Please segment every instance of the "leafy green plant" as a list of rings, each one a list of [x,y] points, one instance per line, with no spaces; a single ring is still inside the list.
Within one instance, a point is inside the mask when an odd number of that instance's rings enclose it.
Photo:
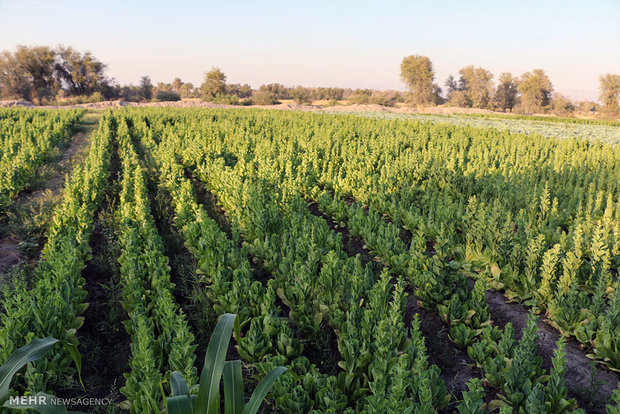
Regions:
[[[34,404],[20,405],[22,404],[13,404],[8,401],[10,384],[15,374],[28,363],[38,360],[46,353],[54,347],[60,341],[54,338],[48,337],[41,339],[36,339],[24,346],[14,351],[7,360],[0,368],[0,404],[7,408],[25,410],[29,409],[46,414],[57,414],[67,413],[65,406],[53,406],[45,404],[38,405]],[[43,393],[38,393],[33,397],[43,397],[45,401],[53,396]],[[74,357],[76,364],[79,368],[79,356],[72,349],[71,353]],[[37,401],[42,401],[38,398]]]
[[[228,345],[234,329],[237,337],[239,337],[239,327],[237,315],[231,314],[225,314],[218,322],[213,333],[206,352],[205,361],[200,378],[200,383],[195,386],[199,389],[197,395],[192,395],[186,381],[180,372],[176,371],[172,372],[170,379],[172,396],[166,399],[169,414],[220,414],[220,380],[223,376],[225,414],[255,414],[269,391],[279,376],[287,370],[281,366],[275,368],[265,376],[255,389],[247,403],[244,402],[243,385],[240,360],[225,361]]]
[[[615,406],[614,406],[610,404],[606,406],[606,413],[609,414],[620,414],[620,384],[619,382],[618,387],[614,392],[611,399],[617,405]]]
[[[567,400],[567,392],[565,380],[566,367],[565,369],[566,357],[565,351],[566,341],[561,336],[557,343],[557,348],[554,353],[554,357],[552,361],[552,367],[550,373],[550,377],[545,387],[546,401],[546,412],[552,414],[561,414],[565,412],[570,411],[576,406],[576,400]]]
[[[483,401],[485,393],[480,380],[476,378],[472,378],[468,383],[468,391],[463,393],[463,400],[457,407],[457,409],[460,414],[484,414],[484,406]]]

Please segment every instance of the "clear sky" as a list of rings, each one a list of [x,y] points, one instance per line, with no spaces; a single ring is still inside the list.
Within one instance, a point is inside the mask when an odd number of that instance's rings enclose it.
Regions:
[[[90,51],[108,66],[108,75],[120,82],[137,84],[141,75],[149,75],[154,82],[169,82],[177,76],[198,86],[205,71],[214,66],[220,67],[232,83],[249,83],[255,88],[264,83],[279,82],[287,85],[361,87],[384,89],[405,89],[399,77],[399,66],[404,55],[419,54],[428,56],[434,64],[437,82],[442,86],[447,76],[470,64],[487,68],[497,77],[505,71],[518,75],[535,68],[542,68],[548,73],[556,90],[575,99],[596,99],[598,95],[598,76],[605,73],[620,73],[620,0],[590,1],[375,1],[176,1],[0,0],[0,50],[14,50],[17,45],[70,45],[81,51]]]

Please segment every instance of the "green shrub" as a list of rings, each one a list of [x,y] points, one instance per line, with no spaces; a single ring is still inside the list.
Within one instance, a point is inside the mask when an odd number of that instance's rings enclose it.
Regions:
[[[178,101],[181,99],[179,94],[175,92],[169,91],[158,91],[155,97],[155,100],[160,102],[167,101]]]

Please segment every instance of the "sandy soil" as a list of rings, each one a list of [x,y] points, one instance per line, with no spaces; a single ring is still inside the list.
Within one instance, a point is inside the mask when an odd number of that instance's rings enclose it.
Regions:
[[[359,104],[345,105],[341,104],[334,106],[312,105],[300,105],[290,101],[287,101],[277,105],[260,105],[246,106],[218,104],[192,99],[173,102],[155,102],[143,103],[129,102],[121,100],[63,106],[44,106],[44,108],[75,108],[102,109],[126,107],[164,107],[187,108],[252,108],[309,111],[368,112],[422,113],[437,114],[447,114],[462,113],[466,114],[479,113],[494,113],[493,111],[473,108],[447,107],[443,106],[424,108],[396,107],[389,107],[373,104]],[[12,100],[8,101],[0,101],[0,107],[35,107],[32,103],[27,101]]]

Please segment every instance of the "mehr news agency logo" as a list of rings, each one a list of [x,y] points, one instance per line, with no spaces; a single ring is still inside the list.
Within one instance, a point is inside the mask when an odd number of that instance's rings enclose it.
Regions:
[[[8,400],[8,408],[13,407],[31,407],[54,406],[102,406],[109,406],[114,404],[113,400],[109,398],[79,397],[64,398],[48,395],[35,395],[33,396],[10,396]]]

